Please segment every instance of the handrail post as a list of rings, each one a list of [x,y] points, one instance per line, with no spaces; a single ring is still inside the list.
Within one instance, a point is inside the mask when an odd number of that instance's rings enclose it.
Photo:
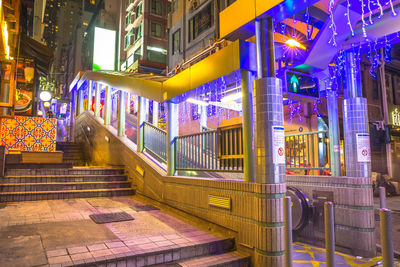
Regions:
[[[90,111],[92,110],[92,105],[93,89],[93,82],[92,80],[88,80],[88,88],[87,105],[87,110]]]
[[[176,161],[175,144],[176,138],[179,134],[179,126],[178,115],[179,117],[178,109],[178,105],[173,103],[169,100],[167,103],[167,116],[168,114],[167,121],[167,175],[172,176],[174,175],[176,168]]]

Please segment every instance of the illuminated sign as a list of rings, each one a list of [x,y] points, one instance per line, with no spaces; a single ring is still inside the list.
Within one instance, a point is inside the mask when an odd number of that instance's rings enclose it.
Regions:
[[[391,112],[392,123],[395,127],[396,126],[400,127],[400,113],[398,109],[396,108],[394,108],[396,109]]]
[[[319,98],[319,90],[318,79],[309,75],[295,72],[291,71],[286,71],[285,76],[286,83],[287,93],[299,95],[303,97]]]
[[[115,63],[116,41],[116,31],[97,27],[95,27],[94,40],[93,63],[93,70],[115,70]]]

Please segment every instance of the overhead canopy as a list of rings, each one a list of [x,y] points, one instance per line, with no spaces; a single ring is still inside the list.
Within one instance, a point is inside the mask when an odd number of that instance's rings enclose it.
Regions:
[[[54,56],[53,51],[39,42],[23,34],[21,35],[20,52],[20,56],[30,57],[35,59],[36,66],[39,71],[44,75],[49,74],[53,59]]]
[[[136,94],[140,96],[160,102],[166,101],[216,79],[240,69],[244,69],[256,72],[256,52],[255,44],[238,40],[202,60],[174,76],[170,78],[151,74],[146,74],[110,71],[88,71],[78,74],[70,86],[71,91],[76,85],[79,90],[86,80],[96,81],[110,86]]]

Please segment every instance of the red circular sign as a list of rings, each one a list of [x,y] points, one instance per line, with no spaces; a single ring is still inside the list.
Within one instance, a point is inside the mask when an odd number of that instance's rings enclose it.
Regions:
[[[281,146],[278,150],[278,154],[279,156],[283,156],[284,152],[284,150]]]
[[[368,154],[368,153],[367,149],[363,149],[362,152],[362,153],[363,156],[367,156]]]

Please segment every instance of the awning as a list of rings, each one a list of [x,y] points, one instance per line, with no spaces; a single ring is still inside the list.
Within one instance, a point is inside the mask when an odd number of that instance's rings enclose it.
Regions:
[[[53,59],[54,55],[53,51],[49,48],[37,41],[25,35],[21,35],[20,50],[20,56],[30,57],[35,59],[36,67],[41,73],[45,75],[49,74]]]
[[[243,41],[236,41],[221,49],[190,67],[170,78],[165,76],[158,75],[111,71],[85,71],[82,76],[80,72],[70,85],[70,90],[74,89],[75,85],[79,90],[86,80],[96,81],[110,86],[116,88],[130,92],[146,98],[161,102],[172,99],[175,97],[221,77],[229,74],[240,69],[244,69],[255,72],[256,70],[256,51],[255,44]]]

